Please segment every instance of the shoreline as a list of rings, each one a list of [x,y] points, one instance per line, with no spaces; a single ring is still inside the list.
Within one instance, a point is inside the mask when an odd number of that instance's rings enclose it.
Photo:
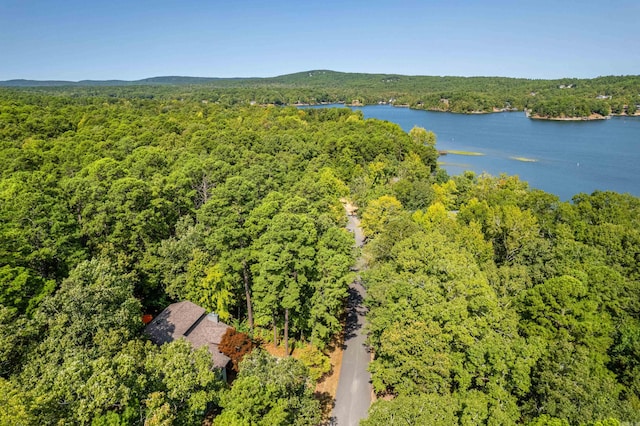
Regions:
[[[626,117],[635,118],[640,117],[638,113],[631,115],[625,114],[612,114],[605,116],[595,114],[591,116],[585,117],[546,117],[534,115],[532,116],[527,116],[528,118],[533,120],[548,121],[599,121],[611,119],[613,117]]]
[[[610,119],[612,116],[612,114],[605,116],[598,114],[592,114],[588,116],[565,116],[557,117],[541,116],[537,114],[532,115],[529,111],[525,111],[527,118],[534,120],[560,121],[597,121]]]
[[[421,111],[436,112],[456,114],[467,115],[477,115],[505,113],[524,112],[527,118],[540,121],[567,121],[571,122],[584,121],[598,121],[607,120],[613,117],[632,117],[630,118],[640,117],[640,110],[633,115],[629,115],[625,113],[615,114],[604,116],[597,114],[593,114],[589,116],[563,117],[550,117],[535,115],[531,115],[528,110],[521,110],[514,108],[507,108],[499,109],[495,108],[491,111],[481,111],[459,112],[445,110],[434,108],[417,108],[406,104],[378,103],[373,104],[361,103],[357,104],[341,102],[303,103],[289,104],[288,106],[300,107],[303,106],[318,106],[341,105],[344,107],[353,107],[376,106],[389,105],[395,108],[406,108]]]

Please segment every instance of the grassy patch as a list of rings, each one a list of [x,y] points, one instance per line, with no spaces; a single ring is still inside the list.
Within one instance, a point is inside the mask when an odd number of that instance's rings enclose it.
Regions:
[[[471,168],[471,165],[469,164],[463,163],[449,162],[445,162],[439,161],[436,163],[440,166],[448,166],[465,168]]]
[[[523,162],[537,162],[538,160],[530,158],[514,156],[511,156],[510,159]]]
[[[467,151],[455,150],[447,150],[443,152],[445,152],[448,154],[458,155],[473,156],[482,156],[486,155],[484,153]]]

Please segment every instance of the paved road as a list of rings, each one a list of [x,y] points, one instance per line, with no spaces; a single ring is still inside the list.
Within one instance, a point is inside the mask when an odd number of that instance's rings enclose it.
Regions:
[[[371,402],[372,389],[370,381],[370,375],[367,369],[370,359],[370,355],[365,344],[366,336],[363,331],[365,319],[366,309],[362,303],[365,296],[365,291],[358,277],[355,282],[350,285],[348,300],[348,313],[345,331],[345,348],[343,354],[342,364],[334,409],[332,415],[332,424],[339,426],[357,426],[360,420],[367,417],[367,412]],[[364,239],[357,217],[349,215],[349,222],[347,229],[353,232],[357,246],[361,247]],[[364,262],[360,258],[357,263],[358,268],[364,268]]]

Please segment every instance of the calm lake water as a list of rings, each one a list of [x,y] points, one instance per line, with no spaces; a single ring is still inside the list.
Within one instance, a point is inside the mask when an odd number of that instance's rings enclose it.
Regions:
[[[530,120],[522,112],[470,115],[423,111],[382,105],[376,106],[352,107],[362,111],[365,117],[390,121],[399,125],[407,132],[416,125],[437,133],[437,149],[479,152],[484,156],[445,155],[440,157],[443,166],[451,176],[471,169],[477,173],[487,172],[493,175],[504,173],[515,175],[529,182],[530,186],[555,194],[566,201],[579,192],[590,193],[596,190],[608,190],[640,196],[640,117],[614,117],[608,120],[571,122]],[[518,161],[511,157],[525,157],[536,162]]]

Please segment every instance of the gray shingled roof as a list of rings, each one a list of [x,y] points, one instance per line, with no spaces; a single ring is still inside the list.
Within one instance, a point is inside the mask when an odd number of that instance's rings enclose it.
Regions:
[[[170,305],[146,326],[145,331],[153,342],[159,345],[183,338],[190,342],[195,349],[205,345],[207,346],[211,354],[214,365],[219,368],[225,368],[231,359],[219,351],[218,347],[225,332],[230,326],[215,320],[211,316],[207,316],[203,308],[187,300]]]

